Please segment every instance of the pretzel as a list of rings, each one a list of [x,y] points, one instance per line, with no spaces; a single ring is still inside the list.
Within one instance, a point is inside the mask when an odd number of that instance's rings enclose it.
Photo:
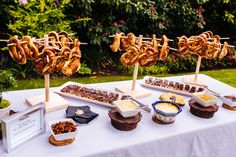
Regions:
[[[58,33],[59,39],[59,40],[61,43],[62,47],[70,47],[70,46],[69,42],[73,42],[73,40],[71,39],[66,31],[62,31]]]
[[[23,43],[21,44],[24,51],[28,59],[33,60],[37,59],[39,54],[38,48],[37,47],[33,42],[33,41],[30,36],[23,36],[22,39],[23,41],[27,41],[27,43]]]
[[[188,51],[188,38],[185,36],[180,36],[182,37],[178,38],[179,42],[178,40],[178,52],[180,52],[182,54],[186,54]]]
[[[120,45],[121,35],[117,33],[114,35],[113,43],[114,44],[110,45],[110,47],[113,52],[117,52],[120,48]]]
[[[228,51],[228,43],[226,42],[224,42],[223,47],[220,53],[219,58],[221,59],[227,55]]]
[[[160,45],[161,43],[162,47],[160,51],[159,59],[164,61],[166,58],[169,52],[168,41],[170,40],[164,35],[162,35],[161,38],[162,39]]]
[[[156,51],[151,47],[147,47],[149,48],[146,48],[144,53],[143,53],[138,57],[138,61],[141,66],[144,66],[149,67],[155,64],[157,60],[157,56],[158,56]]]
[[[60,41],[59,36],[55,31],[51,31],[53,32],[49,32],[48,36],[49,38],[49,46],[56,47],[60,49],[62,46],[62,44],[58,41]]]
[[[69,47],[63,47],[60,53],[61,58],[62,57],[58,63],[57,67],[57,71],[61,71],[64,74],[68,76],[72,76],[71,75],[78,71],[81,65],[80,61],[81,53],[80,49],[79,48],[79,43],[78,39],[75,39],[74,42],[74,47],[71,51]]]
[[[47,74],[51,74],[55,69],[57,62],[58,56],[57,58],[54,52],[54,49],[51,47],[46,47],[42,50],[42,54],[41,52],[38,57],[40,58],[38,59],[34,61],[33,60],[35,67],[36,71],[41,74],[43,75]]]
[[[133,46],[129,46],[126,50],[126,52],[122,55],[120,59],[121,63],[127,66],[134,65],[136,63],[137,63],[139,55],[139,47],[136,45],[131,45]]]
[[[126,36],[125,35],[124,33],[120,33],[121,37],[121,42],[120,49],[121,50],[127,51],[125,50],[130,46],[136,45],[135,44],[136,40],[134,39],[136,38],[134,34],[133,33],[129,33],[127,34],[127,38],[122,38],[122,36]]]
[[[26,64],[27,62],[26,53],[25,55],[24,49],[23,49],[17,36],[13,36],[13,37],[9,39],[9,43],[14,43],[14,45],[12,45],[8,46],[10,56],[17,62],[20,64]]]

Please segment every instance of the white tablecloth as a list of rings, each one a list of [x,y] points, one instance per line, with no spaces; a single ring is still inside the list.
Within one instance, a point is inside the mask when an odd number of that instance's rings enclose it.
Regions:
[[[135,130],[128,132],[119,131],[112,127],[109,116],[107,114],[108,108],[94,104],[88,103],[64,97],[69,101],[71,105],[89,105],[93,111],[99,113],[99,117],[88,125],[80,126],[77,138],[72,144],[66,146],[56,147],[48,143],[48,139],[50,132],[47,124],[47,132],[23,144],[12,152],[8,153],[4,152],[3,149],[2,142],[0,142],[0,157],[47,157],[51,156],[62,157],[77,157],[81,156],[98,157],[122,157],[120,156],[147,157],[151,156],[160,157],[227,157],[236,157],[236,112],[230,111],[220,107],[218,111],[212,119],[204,119],[193,116],[189,111],[189,105],[187,104],[183,107],[183,111],[178,115],[175,123],[168,125],[161,125],[154,123],[151,119],[153,112],[151,114],[144,111],[142,111],[142,119]],[[25,98],[44,93],[44,89],[36,89],[34,90],[27,90],[15,91],[4,93],[4,97],[12,102],[14,110],[21,110],[29,106],[25,103]],[[236,89],[216,80],[205,75],[199,75],[208,82],[209,88],[222,94],[231,93],[236,93]],[[131,83],[131,81],[123,81],[119,82],[93,84],[92,86],[106,89],[113,90],[115,86],[127,84],[128,87]],[[162,91],[147,89],[153,92],[151,96],[139,100],[148,105],[151,107],[151,103],[157,100]],[[65,117],[65,109],[46,114],[47,121],[63,118]],[[177,77],[170,77],[166,79],[182,82],[183,78],[182,75]],[[140,86],[141,80],[136,83]],[[56,90],[53,87],[51,91]]]

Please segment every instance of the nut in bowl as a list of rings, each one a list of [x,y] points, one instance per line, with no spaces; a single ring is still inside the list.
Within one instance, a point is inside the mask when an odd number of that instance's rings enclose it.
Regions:
[[[119,101],[114,101],[113,103],[116,107],[118,111],[121,115],[121,116],[125,118],[130,117],[132,117],[136,115],[140,112],[140,109],[136,102],[135,102],[131,100],[117,100]]]
[[[218,98],[214,96],[209,93],[204,91],[205,92],[193,93],[192,99],[193,98],[195,100],[200,104],[205,107],[211,106],[215,104],[216,104],[216,103],[218,99]]]
[[[174,122],[175,120],[176,115],[178,115],[182,110],[179,106],[174,103],[166,101],[157,101],[153,103],[152,106],[154,110],[154,113],[153,118],[154,122],[162,124],[169,124]]]
[[[73,119],[67,118],[69,119],[63,119],[52,121],[49,122],[49,126],[52,134],[54,138],[58,141],[61,141],[69,139],[74,139],[76,136],[78,132],[77,126]]]

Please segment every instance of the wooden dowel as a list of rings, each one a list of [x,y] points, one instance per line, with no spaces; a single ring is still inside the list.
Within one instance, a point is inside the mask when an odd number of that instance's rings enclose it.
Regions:
[[[138,73],[138,70],[139,64],[138,62],[136,63],[135,64],[133,75],[132,87],[131,90],[135,90],[137,77]],[[141,35],[139,35],[138,42],[138,46],[139,48],[142,44],[142,40],[143,36]]]
[[[142,38],[148,40],[152,39],[153,38],[145,37],[144,37]],[[129,38],[126,36],[121,36],[121,38]],[[163,39],[158,38],[155,40],[160,41]],[[175,41],[173,39],[169,39],[169,41]],[[115,36],[113,35],[108,36],[111,37],[111,38]],[[137,39],[140,37],[135,37]]]
[[[80,42],[80,45],[88,45],[88,43]],[[74,44],[74,42],[64,42],[67,44]],[[62,43],[60,42],[53,42],[49,41],[48,43]],[[45,42],[43,41],[34,41],[38,43],[40,42],[41,43]]]
[[[231,38],[229,37],[222,37],[219,39],[224,40],[229,40]]]
[[[197,78],[198,76],[201,63],[201,58],[203,57],[199,56],[198,55],[198,59],[195,73],[194,81],[197,82]]]
[[[50,78],[49,74],[45,74],[44,76],[45,84],[45,101],[48,102],[49,102],[50,99],[49,94],[50,90],[49,92],[50,83],[50,79],[48,78]],[[45,40],[44,38],[44,44],[46,48],[48,45],[48,35],[46,35],[44,36]]]
[[[7,44],[7,46],[16,46],[16,44],[14,43],[9,43],[11,44]],[[23,44],[24,43],[28,43],[28,41],[22,41],[19,43]]]
[[[9,40],[4,39],[0,39],[0,42],[9,42]]]

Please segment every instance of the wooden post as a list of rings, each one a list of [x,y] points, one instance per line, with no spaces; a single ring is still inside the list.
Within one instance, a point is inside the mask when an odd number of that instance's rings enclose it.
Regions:
[[[49,95],[50,95],[49,92],[50,82],[50,78],[49,74],[45,74],[44,76],[45,84],[45,101],[48,102],[49,102],[49,98],[50,100]],[[47,47],[48,45],[48,35],[44,35],[44,46]]]
[[[197,78],[198,76],[201,63],[201,58],[203,57],[199,56],[198,55],[198,59],[195,73],[194,81],[197,82]]]
[[[138,72],[139,63],[138,62],[136,63],[135,64],[133,75],[132,88],[132,90],[135,90],[136,83]],[[141,35],[139,35],[138,41],[138,45],[139,49],[142,43],[142,40],[143,36]]]

